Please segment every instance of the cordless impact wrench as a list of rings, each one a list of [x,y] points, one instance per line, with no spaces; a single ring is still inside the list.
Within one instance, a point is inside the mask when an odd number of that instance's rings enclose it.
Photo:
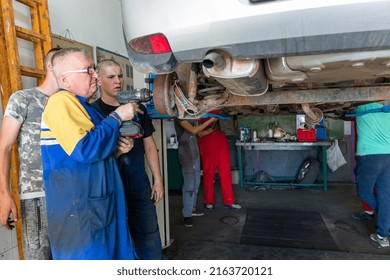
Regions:
[[[121,104],[126,104],[132,101],[138,104],[142,102],[147,102],[152,99],[152,94],[150,90],[146,88],[142,88],[140,89],[130,90],[118,92],[116,96],[117,101]],[[139,117],[137,112],[134,119],[135,120],[127,121],[123,122],[120,131],[120,136],[129,136],[133,138],[138,138],[142,137],[144,133],[143,129],[139,123]]]

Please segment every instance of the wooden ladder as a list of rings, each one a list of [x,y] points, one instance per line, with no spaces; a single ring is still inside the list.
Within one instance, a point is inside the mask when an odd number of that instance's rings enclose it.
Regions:
[[[23,88],[22,81],[22,76],[32,77],[37,79],[37,85],[43,81],[45,75],[43,59],[46,53],[52,48],[50,22],[47,0],[15,0],[22,8],[30,9],[31,29],[16,26],[14,15],[15,11],[12,0],[0,0],[0,71],[0,91],[3,111],[12,93]],[[17,206],[19,215],[20,215],[20,205],[18,191],[19,161],[16,145],[12,149],[10,177],[13,198]],[[35,68],[20,65],[20,59],[18,45],[18,39],[32,42],[34,47],[35,64]],[[20,218],[16,224],[19,258],[24,259],[22,244],[22,224]]]

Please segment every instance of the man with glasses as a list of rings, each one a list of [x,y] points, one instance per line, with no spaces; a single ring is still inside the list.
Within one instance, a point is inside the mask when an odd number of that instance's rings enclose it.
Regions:
[[[15,222],[21,218],[22,222],[22,234],[24,259],[31,260],[52,259],[47,230],[46,203],[42,175],[41,152],[39,143],[40,139],[40,129],[42,112],[49,96],[58,91],[58,86],[52,71],[51,57],[60,49],[56,48],[49,51],[44,59],[44,68],[46,75],[43,83],[36,87],[29,89],[22,89],[12,94],[5,109],[0,137],[0,219],[3,226],[8,229],[12,229]],[[11,153],[14,143],[18,143],[19,165],[19,196],[21,207],[21,213],[18,213],[10,191],[10,175]]]
[[[41,141],[43,171],[47,204],[49,236],[54,259],[132,259],[136,258],[126,220],[126,205],[123,187],[114,154],[117,150],[117,156],[130,149],[131,145],[119,136],[119,128],[123,121],[132,119],[135,115],[138,108],[137,104],[130,103],[120,106],[108,116],[104,117],[88,104],[88,99],[97,91],[97,74],[95,70],[93,61],[84,50],[77,48],[66,48],[57,53],[52,57],[53,70],[59,86],[61,90],[50,98],[42,116]]]

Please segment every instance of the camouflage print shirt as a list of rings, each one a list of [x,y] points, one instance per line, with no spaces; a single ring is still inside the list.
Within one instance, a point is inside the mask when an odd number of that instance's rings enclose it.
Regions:
[[[21,123],[21,128],[17,142],[18,148],[20,166],[19,171],[19,199],[28,199],[45,196],[43,182],[41,155],[40,142],[41,117],[48,98],[45,94],[41,92],[36,88],[19,90],[12,94],[6,107],[4,116],[12,117]]]

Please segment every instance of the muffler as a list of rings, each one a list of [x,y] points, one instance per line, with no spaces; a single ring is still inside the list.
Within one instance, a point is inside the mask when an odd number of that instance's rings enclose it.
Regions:
[[[203,71],[207,77],[212,77],[229,90],[232,94],[239,95],[263,95],[268,89],[268,81],[265,75],[263,64],[261,60],[256,60],[252,59],[244,60],[233,59],[227,52],[217,51],[216,52],[212,52],[206,55],[202,63]]]

